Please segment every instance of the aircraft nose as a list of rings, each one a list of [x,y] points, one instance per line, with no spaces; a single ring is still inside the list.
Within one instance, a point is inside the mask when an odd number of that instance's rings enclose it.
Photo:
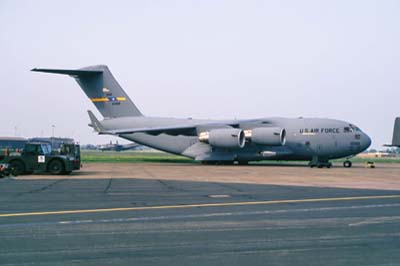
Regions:
[[[362,137],[362,146],[363,150],[365,150],[369,148],[371,144],[371,139],[368,135],[364,133]]]

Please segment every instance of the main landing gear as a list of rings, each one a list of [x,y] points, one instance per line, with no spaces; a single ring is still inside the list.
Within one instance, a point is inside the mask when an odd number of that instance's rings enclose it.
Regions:
[[[310,161],[309,166],[312,168],[316,167],[321,168],[327,167],[325,168],[330,168],[332,167],[332,163],[328,162],[323,162],[311,163]]]
[[[315,167],[322,168],[327,167],[325,168],[330,168],[332,167],[332,163],[331,163],[327,160],[322,160],[317,157],[313,157],[313,159],[309,162],[309,166],[312,168]]]
[[[343,162],[343,166],[346,168],[348,168],[352,167],[352,162],[349,160],[347,160]]]

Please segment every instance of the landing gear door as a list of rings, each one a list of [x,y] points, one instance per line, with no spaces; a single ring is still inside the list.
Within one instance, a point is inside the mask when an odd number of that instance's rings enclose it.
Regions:
[[[319,128],[316,127],[311,123],[306,120],[304,122],[304,127],[302,130],[301,134],[303,135],[304,143],[305,147],[307,151],[313,154],[320,153],[323,148],[322,144],[319,140]]]

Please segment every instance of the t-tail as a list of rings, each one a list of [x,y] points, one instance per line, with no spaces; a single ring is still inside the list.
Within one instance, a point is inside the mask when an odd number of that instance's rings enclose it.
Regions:
[[[97,65],[95,66],[91,66],[75,70],[57,69],[47,69],[35,68],[31,71],[68,75],[74,78],[105,119],[132,116],[142,116],[142,114],[118,83],[106,65]]]

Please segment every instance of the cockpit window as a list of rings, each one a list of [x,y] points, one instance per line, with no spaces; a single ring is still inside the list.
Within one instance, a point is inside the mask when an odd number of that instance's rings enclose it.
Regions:
[[[348,127],[344,127],[344,133],[349,133],[353,132],[352,128]]]
[[[355,132],[361,132],[361,130],[356,126],[352,124],[349,124],[349,126],[344,128],[344,132],[350,133]]]
[[[348,127],[344,127],[344,128],[343,132],[345,133],[360,132],[362,131],[356,126],[351,124],[350,123]]]

